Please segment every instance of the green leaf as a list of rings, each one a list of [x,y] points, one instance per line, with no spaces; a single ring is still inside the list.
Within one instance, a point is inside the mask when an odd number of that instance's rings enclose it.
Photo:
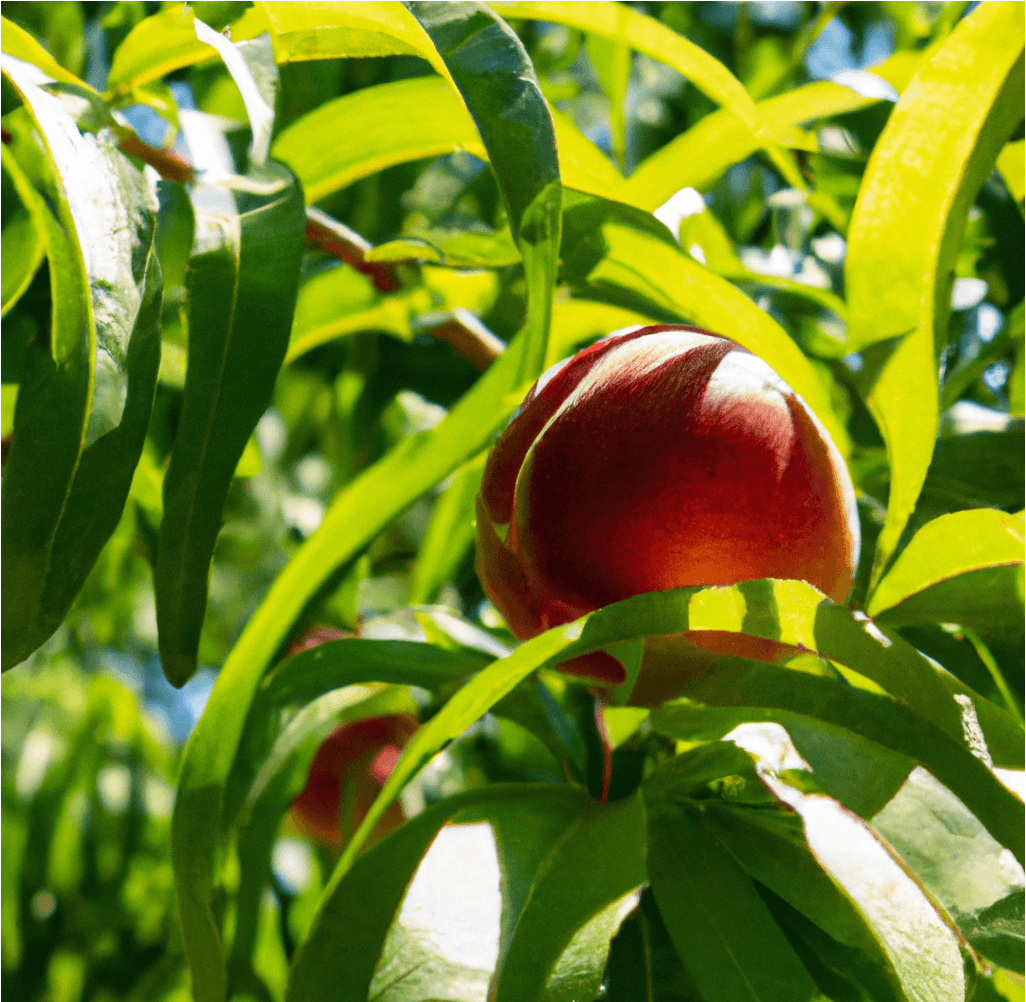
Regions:
[[[846,891],[824,871],[806,840],[804,823],[798,814],[713,804],[702,813],[703,823],[709,831],[735,858],[749,876],[774,893],[830,937],[848,954],[844,967],[874,993],[870,997],[903,1002],[908,998],[901,989],[897,973],[876,930]],[[813,774],[818,780],[818,771],[814,765]]]
[[[42,237],[49,261],[53,311],[48,345],[34,343],[27,348],[3,493],[4,635],[3,662],[5,669],[25,658],[57,629],[119,520],[143,444],[155,390],[160,351],[161,278],[153,245],[156,202],[152,189],[125,156],[81,132],[59,99],[36,85],[42,76],[34,67],[4,55],[4,71],[20,93],[39,137],[38,141],[23,119],[10,121],[14,154],[4,145],[4,165]],[[45,200],[15,161],[19,155],[34,163],[41,153]]]
[[[1022,202],[1026,193],[1026,183],[1023,178],[1026,173],[1026,139],[1019,139],[1006,145],[997,157],[996,166],[1014,200]]]
[[[874,559],[873,584],[879,579],[894,551],[923,484],[937,437],[939,405],[937,357],[946,337],[954,266],[970,205],[1023,112],[1023,8],[1015,4],[993,4],[974,9],[922,65],[892,113],[868,163],[849,228],[845,278],[849,312],[849,338],[857,347],[884,342],[866,358],[869,405],[887,445],[892,474],[888,510]],[[969,64],[976,68],[969,77],[964,70]],[[909,149],[921,150],[921,155],[909,157]]]
[[[307,203],[317,202],[333,192],[396,164],[464,150],[485,161],[489,153],[460,96],[439,77],[419,77],[366,88],[329,101],[298,119],[279,134],[272,147],[272,155],[290,165],[303,182]],[[552,117],[559,153],[560,170],[565,186],[611,198],[619,197],[623,181],[606,156],[580,133],[568,116],[556,112]],[[341,129],[348,135],[346,144],[335,141]]]
[[[657,731],[682,740],[691,740],[691,728],[699,722],[706,737],[721,736],[743,722],[772,721],[790,729],[794,713],[809,719],[800,730],[816,727],[813,721],[831,724],[921,763],[965,803],[997,841],[1011,849],[1018,859],[1023,856],[1023,805],[966,746],[912,712],[904,704],[836,681],[752,662],[745,665],[721,666],[712,678],[688,690],[686,702],[669,703],[651,715],[652,726]],[[694,709],[692,705],[732,708],[721,717]]]
[[[922,769],[916,769],[898,795],[871,821],[874,828],[882,834],[932,895],[948,910],[975,949],[995,963],[1023,974],[1022,881],[1002,858],[1004,850],[956,797]]]
[[[453,482],[437,500],[411,575],[409,599],[412,605],[432,601],[439,587],[453,577],[474,542],[475,501],[482,477],[487,454],[483,453],[460,469]]]
[[[108,77],[105,98],[115,104],[133,99],[134,91],[175,71],[215,57],[209,45],[199,40],[194,27],[195,14],[191,8],[175,6],[165,9],[143,20],[132,29],[114,53]],[[266,20],[258,8],[251,8],[232,28],[232,36],[235,41],[253,38],[267,30]]]
[[[722,108],[711,113],[647,158],[639,165],[625,184],[621,199],[651,211],[657,208],[682,188],[690,186],[700,191],[708,191],[729,167],[744,160],[758,150],[759,142],[752,131],[730,110]],[[879,103],[879,99],[863,97],[849,88],[829,81],[817,81],[760,102],[756,106],[761,118],[784,145],[804,149],[817,149],[814,139],[798,127],[805,123],[851,112]],[[871,70],[901,91],[911,75],[910,59],[919,61],[920,53],[899,52]]]
[[[307,60],[395,55],[414,55],[424,59],[455,88],[446,64],[415,17],[402,4],[378,0],[356,3],[320,2],[298,4],[284,0],[260,0],[258,7],[269,25],[276,58],[278,63]]]
[[[296,297],[305,223],[301,192],[288,170],[271,164],[252,177],[260,195],[222,188],[217,193],[236,215],[218,217],[197,207],[197,251],[191,261],[189,277],[189,330],[204,335],[191,338],[185,389],[176,441],[164,483],[164,510],[155,580],[161,658],[167,678],[179,687],[193,674],[206,605],[209,570],[231,480],[251,433],[269,403],[277,374],[285,355]]]
[[[658,21],[621,4],[610,2],[592,2],[585,4],[569,4],[539,0],[539,2],[496,2],[491,5],[505,18],[539,20],[579,29],[631,48],[674,68],[716,103],[728,109],[757,137],[768,136],[764,120],[742,84],[724,65],[700,47]]]
[[[405,237],[376,246],[366,253],[365,260],[376,262],[422,261],[450,267],[479,268],[499,268],[518,263],[521,258],[509,229],[503,229],[495,232],[434,228],[414,229]]]
[[[766,361],[805,401],[839,444],[847,438],[831,405],[827,389],[799,347],[776,322],[734,286],[686,255],[676,246],[665,227],[639,211],[587,196],[574,196],[568,200],[565,223],[566,237],[563,247],[563,277],[579,294],[600,298],[618,297],[618,303],[656,312],[666,322],[691,323],[736,341]],[[625,291],[632,301],[623,303]]]
[[[45,254],[45,241],[44,234],[31,213],[23,210],[16,213],[3,228],[0,252],[5,263],[2,278],[2,304],[0,316],[4,316],[27,289],[39,267]]]
[[[701,809],[679,805],[655,792],[658,786],[642,786],[648,825],[648,877],[660,912],[680,958],[708,1002],[739,1002],[745,1000],[792,1002],[814,999],[818,993],[812,979],[766,908],[749,877],[703,823]]]
[[[423,288],[417,288],[409,292],[383,297],[376,293],[370,280],[348,266],[340,265],[315,274],[300,286],[285,363],[290,363],[307,352],[346,335],[367,330],[383,331],[403,341],[412,341],[411,320],[417,315],[431,309],[433,302],[430,292]]]
[[[93,90],[87,84],[62,66],[26,31],[6,18],[0,17],[0,50],[41,69],[50,79],[89,91]]]
[[[190,965],[201,1001],[223,998],[223,953],[211,906],[215,857],[224,789],[241,740],[245,717],[265,670],[303,608],[334,571],[357,556],[395,517],[482,447],[518,404],[523,392],[515,393],[519,342],[514,342],[434,431],[408,438],[336,497],[319,528],[296,553],[265,596],[222,667],[206,707],[185,748],[173,820],[172,841],[182,921],[189,926]]]
[[[289,1002],[305,1002],[323,998],[326,990],[340,998],[366,999],[377,959],[417,866],[442,825],[451,820],[496,820],[497,842],[503,832],[523,831],[531,841],[535,825],[563,827],[582,809],[583,793],[570,787],[533,784],[500,786],[466,792],[435,803],[355,861],[344,880],[328,885],[308,936],[300,946],[294,960],[286,997]],[[500,858],[510,859],[509,854],[503,854],[500,840]]]
[[[500,955],[494,994],[497,1002],[530,998],[559,999],[582,996],[568,995],[578,978],[588,985],[596,945],[602,954],[601,939],[608,950],[609,935],[606,928],[590,929],[591,934],[576,940],[577,956],[566,956],[565,951],[574,948],[575,934],[601,915],[607,924],[611,918],[605,911],[647,881],[644,851],[645,818],[640,797],[636,795],[612,805],[597,805],[585,811],[540,860],[527,898],[505,950]]]
[[[867,611],[874,617],[932,586],[975,570],[1005,565],[1022,564],[1024,559],[1024,532],[1022,515],[1009,515],[993,509],[976,509],[945,515],[933,520],[919,530],[899,556],[871,596]]]

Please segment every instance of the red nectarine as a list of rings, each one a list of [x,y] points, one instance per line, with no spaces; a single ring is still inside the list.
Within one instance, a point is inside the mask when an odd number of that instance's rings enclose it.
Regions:
[[[693,327],[654,326],[613,334],[542,375],[496,444],[487,463],[478,500],[477,567],[482,584],[516,636],[524,639],[602,606],[644,592],[692,585],[725,585],[763,577],[804,579],[837,601],[844,601],[851,586],[859,548],[859,526],[851,482],[842,456],[816,416],[764,361],[727,339]],[[707,650],[772,660],[781,646],[741,635],[691,632],[686,639]],[[692,644],[662,641],[647,644],[642,674],[700,654]],[[624,679],[620,664],[601,652],[568,667],[610,685]]]

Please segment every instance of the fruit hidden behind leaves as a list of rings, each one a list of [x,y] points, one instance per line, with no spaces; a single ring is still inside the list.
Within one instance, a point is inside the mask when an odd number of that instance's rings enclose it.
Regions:
[[[859,526],[853,489],[844,460],[822,424],[803,401],[764,361],[730,340],[690,326],[654,326],[615,333],[548,370],[534,386],[496,444],[486,466],[477,505],[477,571],[488,594],[516,636],[525,639],[605,605],[642,593],[684,586],[726,585],[766,577],[805,580],[841,603],[851,588],[859,550]],[[690,679],[708,673],[718,654],[773,660],[794,652],[786,645],[741,634],[690,630],[673,638],[649,638],[635,695],[645,701],[662,699]],[[626,677],[621,663],[600,651],[560,667],[604,685],[617,685]]]

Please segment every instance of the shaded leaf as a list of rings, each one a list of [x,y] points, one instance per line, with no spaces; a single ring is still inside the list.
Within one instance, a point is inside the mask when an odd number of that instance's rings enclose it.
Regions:
[[[592,982],[587,972],[594,962],[595,951],[605,954],[612,930],[594,928],[576,944],[585,957],[566,957],[564,951],[573,944],[576,933],[602,914],[608,921],[617,917],[605,914],[607,909],[646,881],[644,850],[645,815],[637,795],[612,805],[596,805],[582,815],[551,848],[538,867],[531,889],[506,950],[500,956],[494,994],[498,1002],[528,998],[562,999],[572,997],[578,977],[586,986]],[[604,967],[604,955],[598,972]]]
[[[5,264],[2,277],[2,304],[0,316],[5,315],[27,289],[39,267],[45,254],[44,235],[32,214],[27,211],[20,211],[3,227],[1,251]]]
[[[997,964],[1023,973],[1023,872],[959,800],[924,770],[917,768],[897,796],[872,820],[872,824],[887,840],[935,898],[949,911],[976,950]]]
[[[774,921],[748,877],[702,822],[700,809],[679,806],[653,794],[647,785],[644,793],[648,830],[648,877],[662,917],[679,956],[708,1002],[738,1002],[742,1000],[779,1000],[785,1002],[816,998],[816,985]]]

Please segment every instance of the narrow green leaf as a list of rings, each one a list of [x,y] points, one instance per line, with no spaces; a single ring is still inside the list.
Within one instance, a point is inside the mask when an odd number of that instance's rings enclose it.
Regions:
[[[185,6],[173,6],[144,19],[131,30],[114,53],[107,81],[106,99],[115,103],[131,99],[135,90],[163,78],[170,73],[216,57],[209,45],[199,40],[194,27],[195,11]],[[237,41],[253,38],[267,30],[267,21],[257,8],[251,8],[232,28],[232,38]]]
[[[546,0],[528,2],[496,2],[491,5],[505,18],[539,20],[579,29],[627,46],[677,70],[713,101],[730,110],[757,138],[768,135],[762,116],[739,80],[720,62],[701,48],[658,21],[621,4],[610,2],[592,2],[585,4],[568,4]]]
[[[707,116],[643,161],[626,182],[621,199],[652,211],[682,188],[690,186],[700,191],[708,191],[729,167],[744,160],[758,150],[759,142],[752,131],[734,114],[724,107]],[[806,123],[858,110],[879,103],[879,99],[863,97],[851,89],[829,81],[817,81],[760,102],[756,106],[760,115],[785,146],[817,149],[814,138],[804,133],[800,126]],[[919,53],[900,52],[870,70],[900,91],[904,89],[914,66],[923,56]]]
[[[551,825],[555,817],[565,825],[582,807],[582,792],[571,787],[533,784],[493,786],[456,795],[431,806],[355,861],[344,880],[328,885],[308,936],[300,946],[294,960],[286,996],[287,1002],[313,1002],[324,997],[326,989],[339,998],[366,999],[378,956],[417,866],[440,828],[450,820],[495,820],[497,841],[505,827],[519,817],[525,825],[538,822]]]
[[[15,412],[15,423],[3,494],[4,626],[4,668],[23,660],[57,629],[120,517],[145,438],[159,366],[160,270],[153,247],[156,200],[148,183],[123,155],[80,131],[60,100],[38,86],[45,80],[37,68],[4,54],[3,71],[19,90],[40,139],[36,140],[25,119],[11,120],[13,154],[4,146],[4,165],[43,239],[49,261],[53,312],[48,345],[30,344]],[[45,200],[14,159],[20,155],[33,163],[40,156]]]
[[[225,786],[242,737],[245,718],[267,666],[305,605],[335,570],[359,554],[395,517],[482,447],[515,408],[523,393],[511,393],[517,379],[519,342],[514,342],[435,430],[406,440],[336,497],[317,532],[303,545],[273,584],[222,667],[206,707],[184,750],[172,831],[173,849],[182,923],[190,929],[190,964],[201,1002],[223,998],[223,950],[211,907],[216,849]]]
[[[50,79],[89,91],[91,90],[87,84],[62,66],[27,31],[5,18],[0,17],[0,50],[37,67],[45,73]]]
[[[877,544],[872,577],[874,585],[885,570],[922,488],[937,437],[939,406],[938,355],[946,337],[954,263],[962,240],[968,209],[1023,112],[1023,7],[1013,2],[980,6],[971,12],[922,65],[895,108],[869,160],[851,220],[845,274],[849,312],[849,339],[857,346],[885,342],[867,360],[868,403],[887,445],[892,475],[887,516]],[[925,152],[910,158],[910,148]]]
[[[724,735],[741,723],[770,720],[789,728],[796,714],[809,719],[804,728],[814,728],[819,720],[854,733],[888,749],[918,761],[964,802],[997,841],[1011,849],[1018,859],[1023,859],[1023,805],[962,742],[952,738],[908,709],[903,703],[828,679],[752,662],[742,665],[722,666],[711,679],[688,690],[686,701],[666,704],[650,717],[654,730],[682,740],[692,740],[692,728],[699,724],[701,734],[709,738]],[[694,706],[731,708],[720,717],[697,710]]]
[[[189,330],[203,335],[191,338],[184,397],[176,441],[164,483],[164,509],[155,584],[161,656],[165,672],[172,683],[181,686],[195,671],[200,631],[205,612],[210,565],[230,482],[250,435],[268,403],[287,346],[296,296],[305,222],[300,189],[290,174],[280,166],[270,165],[253,178],[265,187],[262,195],[220,190],[238,215],[223,222],[197,209],[198,252],[192,259],[189,276]]]
[[[19,211],[3,228],[0,246],[0,254],[5,262],[2,277],[2,305],[0,309],[0,317],[4,316],[17,301],[28,287],[39,268],[45,253],[44,235],[32,214],[27,211]]]
[[[1003,858],[1004,850],[957,798],[923,770],[916,770],[898,795],[871,822],[940,903],[948,910],[975,949],[1001,966],[1023,973],[1022,882]]]
[[[647,878],[644,853],[645,817],[639,795],[608,806],[598,805],[585,812],[552,847],[540,864],[506,950],[500,955],[495,992],[497,1002],[533,998],[561,998],[566,986],[559,983],[571,979],[566,968],[560,976],[556,966],[579,930],[609,906],[644,883]]]
[[[876,616],[935,584],[975,570],[1003,565],[1022,564],[1024,555],[1023,515],[1011,515],[992,509],[974,509],[941,516],[926,524],[912,539],[873,593],[868,608],[870,615]]]
[[[766,361],[806,402],[838,443],[847,440],[831,405],[828,391],[799,347],[776,322],[734,286],[682,252],[662,225],[632,209],[586,196],[573,196],[569,201],[565,223],[566,237],[563,248],[563,278],[580,294],[599,298],[616,295],[618,303],[658,312],[665,322],[691,323],[734,340]],[[632,298],[624,304],[624,291]]]
[[[653,794],[651,787],[643,787],[648,825],[648,864],[649,880],[661,915],[681,959],[708,1002],[739,1002],[752,999],[761,1002],[797,1002],[816,998],[816,985],[764,905],[748,876],[703,823],[701,809],[678,806]]]
[[[615,161],[622,166],[625,161],[625,121],[624,104],[632,68],[632,54],[630,48],[622,41],[615,41],[597,34],[589,34],[586,39],[586,50],[590,61],[599,79],[600,84],[610,103],[610,128],[612,135],[612,151]]]
[[[528,315],[519,377],[526,382],[542,374],[548,339],[560,241],[562,188],[553,121],[528,55],[513,30],[483,4],[475,2],[438,3],[406,0],[406,5],[427,32],[446,65],[484,143],[523,262],[528,295]]]
[[[479,488],[487,455],[484,453],[462,467],[453,482],[437,501],[411,575],[409,600],[412,605],[432,601],[439,587],[454,575],[474,542],[475,499]]]

